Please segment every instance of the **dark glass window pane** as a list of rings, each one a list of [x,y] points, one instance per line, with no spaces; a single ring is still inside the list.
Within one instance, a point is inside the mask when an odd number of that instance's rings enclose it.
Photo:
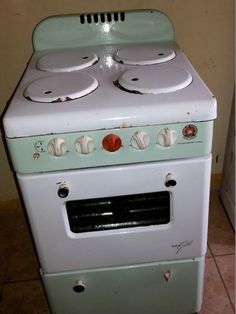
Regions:
[[[70,201],[66,203],[67,214],[71,231],[75,233],[123,228],[154,225],[165,224],[169,223],[170,219],[170,197],[169,192],[157,192],[151,193],[140,194],[121,196],[101,198],[82,200]]]

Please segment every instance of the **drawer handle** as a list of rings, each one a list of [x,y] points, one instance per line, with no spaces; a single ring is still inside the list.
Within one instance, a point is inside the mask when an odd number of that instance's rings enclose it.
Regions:
[[[73,288],[73,289],[76,293],[80,293],[84,291],[85,289],[85,285],[82,280],[77,280],[74,285]]]
[[[167,283],[169,281],[172,275],[172,274],[171,270],[167,270],[169,271],[165,271],[163,274],[166,281]]]

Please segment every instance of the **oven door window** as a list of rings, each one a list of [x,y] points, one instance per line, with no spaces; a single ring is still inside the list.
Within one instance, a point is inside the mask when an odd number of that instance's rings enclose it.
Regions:
[[[160,192],[130,195],[92,199],[69,201],[66,203],[66,207],[70,228],[73,233],[89,232],[94,231],[106,230],[135,227],[165,224],[170,223],[170,193],[165,191],[166,192]]]

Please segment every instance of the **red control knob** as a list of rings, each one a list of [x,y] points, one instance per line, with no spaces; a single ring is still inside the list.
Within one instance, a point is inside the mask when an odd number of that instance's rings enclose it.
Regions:
[[[104,149],[110,152],[114,152],[118,150],[119,150],[122,145],[122,141],[121,141],[120,137],[114,134],[109,134],[103,138],[102,145]]]

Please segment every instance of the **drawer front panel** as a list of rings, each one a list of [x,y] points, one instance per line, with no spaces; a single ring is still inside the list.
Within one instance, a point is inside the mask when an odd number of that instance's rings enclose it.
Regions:
[[[202,293],[204,266],[204,258],[198,258],[174,262],[156,263],[94,270],[74,272],[47,274],[40,272],[47,292],[52,311],[52,313],[61,314],[92,314],[96,313],[111,314],[129,314],[133,313],[138,314],[188,314],[196,312],[200,310],[202,299]],[[77,282],[77,293],[73,288]]]

